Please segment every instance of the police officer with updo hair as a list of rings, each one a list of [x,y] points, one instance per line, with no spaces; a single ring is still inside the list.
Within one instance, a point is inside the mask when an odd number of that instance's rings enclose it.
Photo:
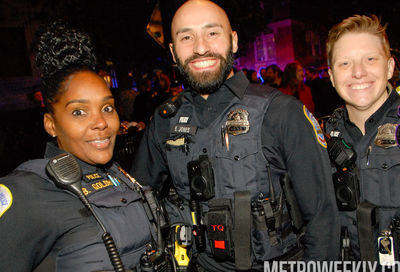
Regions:
[[[94,70],[96,61],[91,40],[87,35],[74,29],[57,20],[46,27],[39,37],[36,54],[36,63],[41,72],[43,98],[47,111],[44,115],[44,128],[54,141],[47,143],[44,158],[26,162],[17,167],[11,174],[0,179],[0,271],[115,271],[130,271],[137,266],[142,255],[157,237],[152,237],[154,231],[146,213],[138,184],[112,159],[115,142],[120,123],[114,104],[114,98],[106,83]],[[82,198],[87,200],[84,205]]]

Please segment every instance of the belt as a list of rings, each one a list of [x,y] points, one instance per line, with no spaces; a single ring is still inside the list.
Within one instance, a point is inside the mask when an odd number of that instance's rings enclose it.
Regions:
[[[282,255],[266,261],[269,261],[267,262],[278,261],[298,261],[302,259],[304,252],[304,247],[299,245],[296,246],[288,252]]]

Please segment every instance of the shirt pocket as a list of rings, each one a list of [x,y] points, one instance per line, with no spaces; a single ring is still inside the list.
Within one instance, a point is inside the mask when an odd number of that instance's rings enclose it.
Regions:
[[[141,197],[138,193],[123,185],[121,185],[98,193],[91,198],[90,201],[96,213],[107,230],[111,235],[120,253],[123,254],[132,250],[143,246],[151,241],[151,226],[143,206]]]
[[[214,170],[216,178],[218,179],[222,179],[226,190],[221,190],[226,193],[231,196],[233,191],[243,191],[250,190],[253,194],[257,189],[258,172],[257,169],[258,162],[257,162],[259,150],[260,149],[258,141],[252,137],[241,137],[245,135],[233,136],[229,135],[229,151],[226,143],[225,145],[219,144],[216,153],[216,165]],[[217,179],[216,183],[221,183]]]
[[[396,207],[400,206],[400,149],[397,147],[393,147],[385,149],[374,146],[370,154],[362,158],[360,177],[361,187],[360,185],[361,195],[375,205],[389,207]]]
[[[189,181],[188,177],[187,166],[188,162],[194,160],[199,159],[197,155],[197,159],[193,151],[190,148],[188,153],[185,152],[183,146],[179,146],[167,145],[166,152],[168,163],[168,167],[170,174],[172,178],[172,181],[179,195],[187,197],[189,196]]]

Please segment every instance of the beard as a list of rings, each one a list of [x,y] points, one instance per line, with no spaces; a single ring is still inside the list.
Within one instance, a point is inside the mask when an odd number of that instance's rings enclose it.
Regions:
[[[173,47],[173,51],[176,59],[178,71],[182,77],[184,84],[194,90],[200,94],[210,94],[218,90],[226,80],[233,68],[234,60],[232,48],[232,42],[230,42],[230,46],[226,52],[226,58],[219,54],[211,52],[201,56],[195,55],[191,56],[182,63],[175,51],[175,47]],[[189,65],[190,62],[198,58],[202,58],[204,57],[211,57],[216,58],[220,60],[220,65],[218,71],[208,71],[197,73],[193,73],[190,68]]]

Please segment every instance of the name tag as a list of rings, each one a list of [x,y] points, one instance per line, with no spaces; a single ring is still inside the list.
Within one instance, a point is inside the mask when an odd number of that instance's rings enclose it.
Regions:
[[[192,135],[195,135],[197,131],[197,126],[181,125],[175,125],[173,128],[173,132],[176,133],[184,133]]]

